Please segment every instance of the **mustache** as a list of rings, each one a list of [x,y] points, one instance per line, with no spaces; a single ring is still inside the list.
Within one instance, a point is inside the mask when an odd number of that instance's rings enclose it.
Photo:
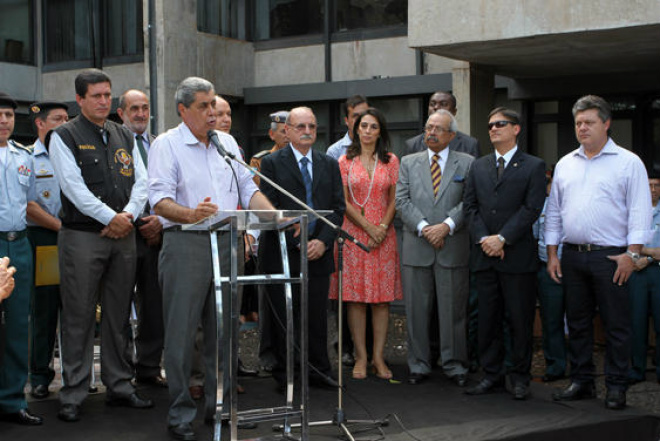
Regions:
[[[428,141],[426,142],[430,141],[437,142],[440,140],[436,137],[438,136],[433,135],[429,135],[426,140]]]
[[[305,134],[301,135],[300,139],[303,140],[311,140],[314,138],[310,135],[308,134]]]

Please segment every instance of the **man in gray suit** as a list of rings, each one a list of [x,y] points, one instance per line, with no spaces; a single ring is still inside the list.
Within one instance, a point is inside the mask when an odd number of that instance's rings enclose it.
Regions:
[[[437,91],[430,97],[428,109],[429,116],[438,110],[442,109],[446,110],[455,116],[457,111],[457,101],[455,97],[451,92],[445,91]],[[456,131],[455,135],[449,145],[450,150],[466,153],[476,158],[480,157],[480,153],[478,140],[470,136],[459,131]],[[422,133],[405,141],[406,145],[406,154],[409,154],[426,150],[425,139],[426,134]]]
[[[396,191],[396,206],[404,223],[401,259],[403,264],[402,277],[407,317],[409,384],[418,384],[427,379],[431,369],[429,353],[429,322],[432,312],[433,298],[437,300],[439,321],[440,351],[444,373],[459,386],[465,386],[467,369],[466,319],[469,279],[469,233],[464,227],[463,194],[465,182],[474,158],[467,154],[453,151],[448,148],[457,131],[456,121],[449,111],[442,109],[430,115],[425,127],[424,142],[427,148],[421,152],[406,156],[402,159]]]

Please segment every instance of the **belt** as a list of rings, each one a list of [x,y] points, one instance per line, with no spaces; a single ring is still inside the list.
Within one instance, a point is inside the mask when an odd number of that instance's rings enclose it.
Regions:
[[[19,231],[0,232],[0,240],[4,240],[10,242],[21,239],[25,237],[26,237],[26,230],[22,230],[20,231]]]
[[[581,252],[603,251],[608,250],[619,250],[625,248],[625,246],[609,246],[611,245],[603,246],[591,244],[579,244],[563,243],[563,248],[566,249]]]

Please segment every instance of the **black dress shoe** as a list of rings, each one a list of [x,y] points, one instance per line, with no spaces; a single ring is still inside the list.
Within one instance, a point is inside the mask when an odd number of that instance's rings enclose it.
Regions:
[[[140,384],[144,384],[161,387],[165,388],[168,387],[167,380],[159,374],[152,376],[144,376],[136,377],[136,381]]]
[[[626,391],[619,389],[608,389],[607,392],[605,402],[605,406],[607,409],[618,410],[624,409],[626,406]]]
[[[491,380],[487,378],[484,378],[476,385],[466,389],[464,394],[473,395],[481,395],[493,392],[495,389],[503,386],[503,380],[495,381]]]
[[[127,407],[137,409],[143,409],[152,408],[154,405],[152,400],[148,399],[143,399],[139,397],[136,393],[132,393],[132,394],[126,397],[108,398],[105,405],[116,407],[120,406],[123,407]]]
[[[555,392],[552,396],[554,401],[573,401],[582,399],[595,398],[596,396],[594,385],[592,382],[582,383],[572,382],[569,386],[562,390]]]
[[[183,423],[178,425],[168,426],[168,432],[172,438],[183,441],[196,441],[196,436],[194,432],[190,423]]]
[[[529,386],[521,383],[517,383],[519,384],[515,384],[512,391],[513,397],[516,400],[525,400],[528,398],[529,394]]]
[[[545,382],[552,382],[560,380],[566,377],[564,374],[554,374],[556,375],[550,374],[544,374],[542,377],[542,381]]]
[[[46,398],[49,394],[48,386],[46,385],[40,384],[33,387],[30,395],[36,399],[42,399]]]
[[[57,416],[61,420],[67,422],[77,422],[80,418],[79,414],[80,414],[79,406],[72,404],[63,404],[60,409]]]
[[[428,374],[416,373],[411,373],[408,378],[408,383],[412,385],[418,385],[427,380],[428,378]]]
[[[451,378],[454,383],[459,387],[463,387],[466,385],[467,381],[467,375],[465,374],[459,374],[452,377]]]
[[[28,409],[22,409],[17,412],[13,413],[0,414],[0,420],[3,421],[15,423],[20,425],[31,426],[41,425],[43,423],[43,419],[41,417],[31,414]]]

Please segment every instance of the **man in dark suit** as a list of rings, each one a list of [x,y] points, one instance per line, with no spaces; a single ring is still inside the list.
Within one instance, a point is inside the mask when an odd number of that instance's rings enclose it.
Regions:
[[[467,365],[466,322],[469,274],[469,235],[464,223],[463,197],[466,178],[474,158],[466,154],[449,150],[448,145],[456,133],[457,125],[453,115],[445,110],[440,110],[430,116],[425,127],[427,150],[402,158],[396,194],[396,204],[404,223],[401,257],[403,265],[402,275],[408,328],[408,364],[410,371],[409,383],[415,385],[425,380],[431,371],[431,363],[436,361],[429,359],[429,320],[433,310],[433,299],[437,298],[443,372],[460,387],[466,384]]]
[[[469,219],[472,246],[471,267],[476,275],[479,309],[478,337],[480,361],[485,374],[478,384],[466,390],[466,394],[475,395],[485,394],[504,383],[504,355],[503,322],[506,316],[511,338],[511,365],[509,372],[514,398],[522,400],[528,397],[532,351],[532,334],[536,294],[537,246],[531,229],[542,209],[545,197],[545,164],[541,159],[522,152],[517,145],[517,137],[521,129],[517,112],[504,108],[496,108],[489,115],[489,135],[496,152],[482,157],[474,162],[468,179],[464,203]]]
[[[428,113],[429,116],[440,109],[447,110],[455,116],[457,111],[457,102],[455,97],[451,92],[445,91],[438,91],[433,94],[429,100]],[[480,156],[479,145],[478,140],[457,130],[456,135],[449,145],[450,150],[466,153],[476,158]],[[424,132],[405,141],[406,145],[406,154],[424,151],[428,148],[424,143]]]
[[[263,158],[260,168],[263,174],[315,209],[334,211],[326,218],[337,225],[341,225],[345,209],[345,203],[341,175],[336,160],[312,149],[316,136],[317,121],[311,109],[304,107],[291,109],[285,128],[290,145]],[[308,249],[307,256],[309,260],[308,273],[309,361],[314,367],[310,372],[310,386],[337,386],[331,375],[331,369],[327,351],[327,315],[329,276],[334,270],[333,245],[336,235],[335,231],[322,221],[310,222]],[[284,291],[282,285],[271,285],[266,287],[276,318],[274,344],[278,367],[272,372],[281,389],[285,386],[286,347],[285,342],[285,312]],[[279,273],[282,269],[278,240],[275,232],[269,231],[262,235],[259,248],[261,269],[263,273]],[[277,209],[288,210],[302,209],[298,204],[262,180],[261,190]],[[287,238],[288,255],[292,275],[299,274],[300,253],[298,247],[300,241],[289,232]],[[300,308],[299,284],[293,286],[294,312]]]
[[[162,294],[158,281],[158,256],[161,248],[162,236],[162,226],[158,216],[150,213],[150,208],[147,203],[141,216],[136,222],[137,231],[136,238],[137,261],[136,276],[135,304],[137,315],[137,334],[135,338],[136,362],[136,381],[162,387],[167,387],[167,381],[162,377],[160,364],[164,345]],[[149,134],[148,127],[150,119],[150,105],[147,95],[139,90],[131,89],[123,93],[119,99],[117,112],[123,123],[131,132],[136,141],[143,163],[147,166],[149,149],[155,137]]]

